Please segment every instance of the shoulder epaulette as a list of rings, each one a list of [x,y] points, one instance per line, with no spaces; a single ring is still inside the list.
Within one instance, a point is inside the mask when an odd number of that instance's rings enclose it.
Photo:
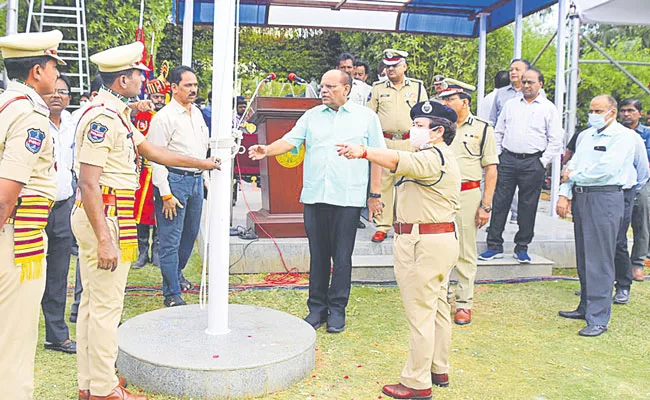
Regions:
[[[473,114],[473,118],[476,120],[488,125],[491,125],[489,121],[486,120],[481,118],[474,115]]]

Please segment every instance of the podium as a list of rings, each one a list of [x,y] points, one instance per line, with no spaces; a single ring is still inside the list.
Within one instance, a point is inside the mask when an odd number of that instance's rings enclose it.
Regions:
[[[305,152],[304,143],[300,148],[280,156],[267,157],[260,161],[260,171],[262,191],[262,210],[249,212],[247,219],[247,227],[254,227],[256,234],[260,237],[266,236],[255,221],[274,238],[283,238],[306,237],[303,215],[303,206],[299,201],[303,183],[303,163]],[[258,97],[252,105],[253,115],[249,121],[257,125],[259,144],[269,144],[283,137],[295,124],[305,111],[323,103],[319,99],[297,98]]]

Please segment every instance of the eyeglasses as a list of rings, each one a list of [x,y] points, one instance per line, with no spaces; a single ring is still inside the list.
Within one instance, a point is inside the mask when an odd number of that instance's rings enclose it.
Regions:
[[[533,85],[538,83],[538,81],[524,80],[521,81],[522,85]]]
[[[65,96],[70,95],[70,91],[66,89],[55,89],[53,94],[60,94],[58,95]]]

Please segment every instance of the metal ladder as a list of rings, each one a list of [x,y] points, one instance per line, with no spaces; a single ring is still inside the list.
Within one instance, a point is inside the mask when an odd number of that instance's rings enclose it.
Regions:
[[[79,95],[89,90],[90,84],[90,79],[85,9],[85,0],[67,0],[72,4],[60,5],[60,0],[58,5],[48,4],[55,2],[51,0],[29,0],[29,11],[27,21],[26,32],[35,31],[48,31],[54,29],[60,29],[64,35],[64,39],[59,46],[58,53],[69,65],[69,71],[64,73],[70,80],[72,92]]]

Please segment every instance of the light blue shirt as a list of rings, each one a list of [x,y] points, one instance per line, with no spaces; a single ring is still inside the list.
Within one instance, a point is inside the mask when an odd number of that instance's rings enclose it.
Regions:
[[[648,180],[648,161],[644,146],[638,134],[616,122],[615,122],[600,133],[594,128],[590,128],[580,134],[574,155],[568,163],[567,168],[573,171],[569,174],[569,181],[564,183],[560,187],[560,195],[571,199],[571,190],[574,185],[587,186],[619,185],[625,187],[630,187]]]
[[[304,143],[306,148],[303,172],[303,186],[300,201],[305,204],[325,203],[331,205],[351,207],[364,207],[366,203],[369,172],[369,163],[366,159],[349,160],[337,154],[336,143],[360,144],[376,148],[386,148],[379,117],[370,109],[348,101],[336,111],[324,105],[319,105],[305,112],[291,131],[284,135],[282,139],[294,146],[294,151]]]

